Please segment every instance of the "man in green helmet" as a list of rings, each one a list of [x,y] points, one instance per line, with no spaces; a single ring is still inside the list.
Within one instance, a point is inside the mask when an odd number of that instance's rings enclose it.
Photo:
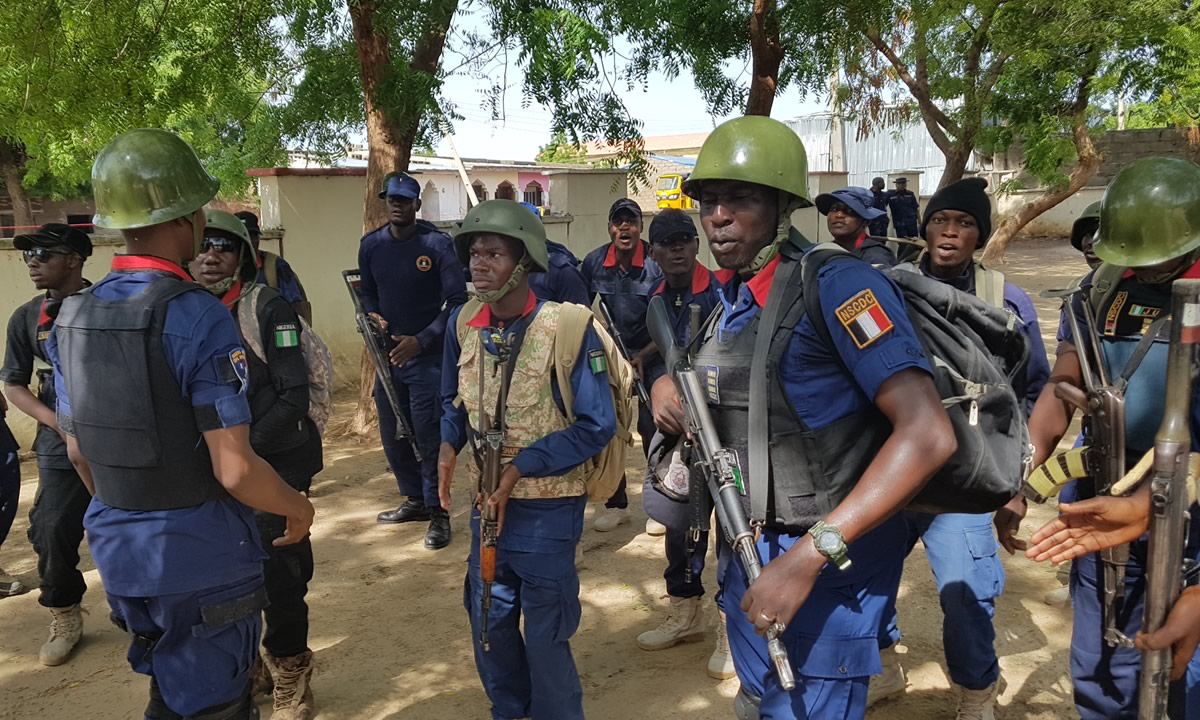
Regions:
[[[240,343],[247,348],[248,378],[247,400],[251,411],[250,439],[252,447],[294,489],[307,494],[314,476],[323,469],[322,442],[318,427],[310,416],[310,379],[301,335],[309,330],[283,292],[256,282],[260,268],[251,237],[240,219],[226,211],[206,209],[206,226],[201,255],[192,262],[192,273],[209,292],[222,301],[236,317]],[[255,678],[256,688],[273,693],[274,720],[310,720],[315,709],[310,680],[315,662],[309,645],[309,616],[305,597],[314,572],[313,550],[309,539],[279,548],[271,543],[286,532],[286,518],[272,513],[254,512],[263,550],[269,557],[264,563],[264,578],[269,604],[264,613],[265,626],[261,671]]]
[[[466,601],[471,621],[476,664],[492,706],[492,719],[583,720],[582,689],[569,644],[582,616],[574,551],[581,535],[588,490],[582,464],[605,448],[618,428],[607,372],[606,356],[589,311],[581,306],[539,300],[529,288],[529,273],[546,272],[548,265],[545,231],[538,216],[512,200],[490,200],[471,209],[454,235],[457,254],[469,267],[478,298],[455,310],[446,339],[442,375],[441,447],[438,460],[440,502],[448,511],[451,505],[451,485],[458,452],[480,429],[480,411],[486,411],[503,430],[500,488],[488,501],[498,509],[500,529],[486,630],[490,648],[480,642],[483,626],[479,510],[473,509]],[[560,336],[581,323],[586,323],[570,377],[570,404],[554,376]],[[501,352],[508,358],[505,372],[494,371]],[[506,406],[498,404],[501,383],[508,384]],[[480,471],[469,462],[468,474],[477,484]]]
[[[1093,248],[1099,228],[1101,202],[1097,201],[1088,205],[1078,218],[1074,221],[1070,238],[1071,245],[1083,254],[1086,261],[1090,268],[1095,269],[1101,264],[1100,258],[1096,256]]]
[[[722,290],[722,312],[692,362],[707,378],[710,409],[723,445],[733,450],[746,485],[751,521],[762,524],[757,550],[768,564],[751,588],[740,563],[729,563],[721,595],[740,688],[737,709],[741,718],[861,718],[865,714],[869,676],[882,672],[876,639],[882,618],[894,604],[903,563],[906,529],[899,511],[954,451],[956,441],[914,329],[908,321],[899,289],[877,269],[852,256],[821,266],[816,283],[830,336],[823,339],[807,316],[798,281],[802,257],[813,246],[792,227],[792,211],[809,205],[806,151],[788,127],[768,118],[751,116],[728,121],[708,136],[684,191],[699,201],[702,223],[716,261],[735,276]],[[683,432],[684,423],[674,385],[665,377],[655,383],[651,396],[657,425],[667,432]],[[781,625],[797,684],[790,693],[773,677],[764,633]]]
[[[129,660],[134,671],[151,676],[147,720],[194,718],[198,720],[246,720],[258,716],[250,697],[249,670],[256,653],[265,599],[261,548],[251,508],[287,517],[287,531],[273,543],[279,547],[304,540],[314,516],[311,504],[256,455],[250,444],[247,358],[228,310],[187,275],[186,264],[200,252],[205,230],[204,206],[219,188],[186,142],[164,130],[130,131],[113,139],[95,159],[92,176],[98,227],[122,230],[128,252],[113,259],[112,272],[93,286],[64,300],[46,349],[55,370],[58,425],[65,435],[69,456],[94,497],[84,519],[91,551],[104,583],[113,621],[131,636]]]
[[[1091,290],[1074,296],[1071,308],[1082,336],[1077,339],[1065,314],[1059,328],[1057,356],[1051,375],[1033,410],[1029,426],[1036,466],[1046,461],[1068,428],[1075,409],[1054,395],[1058,382],[1084,387],[1079,352],[1087,353],[1092,368],[1103,362],[1110,378],[1129,377],[1125,390],[1125,460],[1130,466],[1151,448],[1164,411],[1168,338],[1154,323],[1170,312],[1172,282],[1179,278],[1200,278],[1200,167],[1180,158],[1153,157],[1137,160],[1115,176],[1106,189],[1099,211],[1099,233],[1093,249],[1103,263],[1084,278],[1082,286]],[[1091,477],[1069,483],[1060,494],[1060,518],[1038,534],[1037,539],[1049,538],[1027,552],[1031,558],[1060,562],[1073,558],[1070,584],[1074,615],[1070,665],[1076,707],[1083,720],[1139,717],[1136,698],[1141,654],[1133,647],[1109,647],[1104,640],[1102,577],[1098,555],[1086,553],[1082,542],[1073,553],[1061,554],[1052,550],[1058,537],[1052,526],[1104,520],[1102,510],[1118,501],[1099,496]],[[1124,591],[1117,618],[1117,630],[1134,639],[1141,624],[1146,542],[1135,534],[1126,571]],[[1187,717],[1200,717],[1200,656],[1189,654],[1186,689]],[[1185,558],[1200,559],[1200,523],[1192,517]],[[1006,509],[1013,517],[1008,534],[1014,534],[1026,508],[1021,495]],[[1200,425],[1193,399],[1192,436],[1197,437]],[[1134,351],[1144,339],[1151,344],[1143,357]]]

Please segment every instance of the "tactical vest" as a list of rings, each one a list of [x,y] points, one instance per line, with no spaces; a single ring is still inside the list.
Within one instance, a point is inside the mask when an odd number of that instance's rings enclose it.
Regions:
[[[527,328],[513,368],[507,401],[505,438],[501,453],[503,463],[507,464],[523,449],[549,434],[566,429],[569,423],[554,401],[551,382],[554,374],[554,344],[560,305],[547,301],[540,308]],[[459,397],[468,413],[468,423],[478,423],[480,405],[479,362],[486,362],[483,401],[491,414],[495,411],[502,375],[494,371],[495,357],[481,358],[480,330],[472,328],[467,341],[463,343],[459,360]],[[541,499],[579,496],[587,493],[583,466],[577,466],[561,476],[540,478],[525,477],[518,481],[511,496],[518,499]],[[473,463],[468,465],[470,478],[476,483],[479,479],[479,470]]]
[[[184,395],[163,351],[162,334],[169,301],[187,292],[206,292],[198,286],[169,276],[155,280],[142,294],[119,300],[101,300],[88,289],[65,300],[56,323],[56,339],[71,411],[71,428],[91,468],[97,498],[111,507],[137,511],[182,509],[227,496],[213,473],[209,453],[195,418],[196,410]]]
[[[787,397],[778,370],[795,330],[806,313],[802,296],[799,266],[802,247],[790,242],[781,249],[780,262],[769,295],[779,297],[781,321],[769,342],[767,366],[767,482],[756,482],[750,468],[750,429],[751,363],[765,309],[729,341],[723,343],[711,329],[692,360],[707,389],[710,409],[720,439],[734,452],[748,491],[742,499],[750,518],[763,521],[768,529],[800,535],[844,500],[891,433],[890,422],[872,405],[819,429],[811,429],[799,418]],[[766,487],[765,512],[755,512],[757,488]],[[797,265],[792,272],[784,269],[787,264]]]

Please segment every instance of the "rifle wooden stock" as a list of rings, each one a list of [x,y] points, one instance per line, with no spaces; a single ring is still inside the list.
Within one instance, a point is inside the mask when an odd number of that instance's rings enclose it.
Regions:
[[[1183,553],[1187,522],[1188,494],[1188,461],[1191,443],[1190,416],[1197,343],[1200,339],[1200,280],[1176,280],[1172,287],[1172,310],[1170,348],[1167,367],[1166,400],[1162,423],[1155,438],[1151,497],[1149,545],[1147,554],[1146,591],[1142,631],[1149,633],[1161,628],[1180,594],[1183,580]],[[1139,685],[1139,719],[1150,720],[1173,717],[1169,708],[1172,692],[1182,690],[1171,683],[1172,658],[1170,649],[1144,652]]]

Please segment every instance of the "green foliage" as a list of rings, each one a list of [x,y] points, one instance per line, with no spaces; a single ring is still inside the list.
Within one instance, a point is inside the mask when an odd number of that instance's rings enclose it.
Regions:
[[[553,134],[549,143],[540,147],[535,157],[538,162],[568,164],[586,164],[586,149],[581,145],[569,142],[566,133],[561,131]]]
[[[153,2],[106,0],[100,8],[93,3],[65,3],[41,0],[35,3],[4,3],[0,9],[0,140],[26,150],[25,185],[56,195],[74,195],[89,181],[91,160],[99,149],[116,134],[135,127],[163,127],[177,131],[192,143],[213,172],[222,178],[224,195],[239,195],[248,185],[244,167],[281,161],[277,114],[262,98],[270,88],[270,69],[278,64],[281,56],[270,27],[272,8],[268,0],[160,0]]]

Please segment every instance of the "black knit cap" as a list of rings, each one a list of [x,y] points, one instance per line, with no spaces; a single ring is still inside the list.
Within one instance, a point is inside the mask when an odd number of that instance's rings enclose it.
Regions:
[[[985,178],[972,177],[957,181],[936,192],[928,202],[923,215],[920,229],[922,238],[926,238],[926,227],[931,217],[940,210],[954,210],[967,213],[975,219],[979,232],[978,248],[984,247],[992,232],[991,201],[985,191],[988,184]]]

